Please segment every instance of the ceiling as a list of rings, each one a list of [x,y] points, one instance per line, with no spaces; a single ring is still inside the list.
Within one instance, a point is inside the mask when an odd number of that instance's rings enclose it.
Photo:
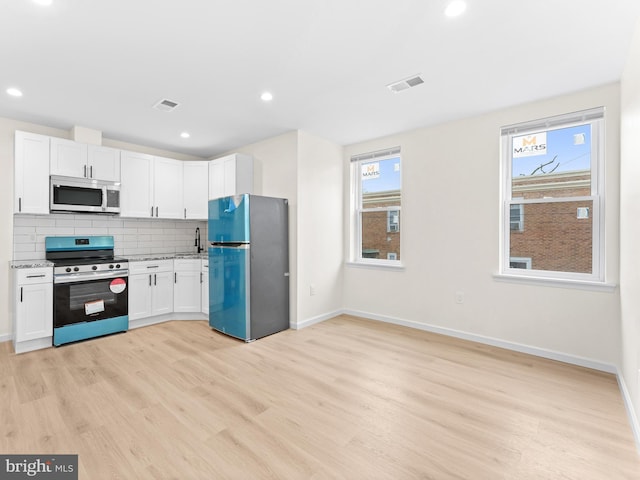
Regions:
[[[164,0],[54,0],[50,7],[42,7],[29,0],[2,0],[0,19],[0,116],[66,129],[81,126],[102,131],[105,137],[208,158],[296,128],[344,145],[613,82],[620,79],[640,10],[639,0],[468,0],[465,14],[451,19],[442,14],[449,0]],[[389,92],[387,84],[421,73],[425,83],[398,93]],[[151,108],[163,98],[180,104],[170,113]],[[4,94],[8,87],[19,87],[24,96],[17,98]],[[268,104],[259,98],[265,90],[275,97]],[[180,138],[184,130],[192,135],[188,139]]]

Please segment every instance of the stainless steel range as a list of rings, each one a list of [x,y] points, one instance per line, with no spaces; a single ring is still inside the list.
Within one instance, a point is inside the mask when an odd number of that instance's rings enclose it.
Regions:
[[[57,346],[77,341],[128,330],[128,260],[114,256],[114,241],[112,236],[84,236],[82,237],[45,237],[46,258],[54,263],[54,322],[53,344]]]

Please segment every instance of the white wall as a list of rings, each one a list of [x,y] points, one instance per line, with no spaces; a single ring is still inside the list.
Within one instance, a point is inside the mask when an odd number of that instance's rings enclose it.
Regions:
[[[349,146],[345,150],[344,173],[348,179],[349,158],[353,155],[397,146],[401,147],[403,175],[401,259],[406,268],[402,271],[346,266],[344,276],[344,301],[347,311],[363,313],[414,325],[449,329],[576,357],[600,364],[615,366],[620,362],[620,313],[618,292],[598,292],[556,287],[499,282],[492,277],[497,272],[499,255],[500,165],[500,126],[606,105],[606,172],[607,194],[606,217],[607,281],[618,283],[619,171],[619,85],[615,84],[433,127],[425,128]],[[456,291],[464,292],[464,304],[456,304],[453,297]],[[345,182],[345,198],[349,198],[349,182]],[[348,219],[348,204],[344,215]]]
[[[342,309],[343,229],[343,186],[342,147],[304,132],[300,132],[298,154],[298,255],[300,259],[298,263],[298,323],[302,324],[324,318]],[[315,294],[311,296],[310,285],[314,286]]]
[[[621,84],[621,226],[620,257],[622,337],[622,374],[634,407],[636,419],[640,414],[640,267],[640,250],[638,240],[640,236],[640,23],[638,23]],[[640,428],[640,424],[635,427]]]

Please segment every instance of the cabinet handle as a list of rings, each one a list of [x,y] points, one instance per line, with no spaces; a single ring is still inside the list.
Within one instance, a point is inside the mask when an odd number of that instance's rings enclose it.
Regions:
[[[22,200],[20,196],[18,200],[19,206],[18,211],[21,212],[22,208],[21,206],[22,202]]]
[[[150,273],[149,278],[149,286],[153,285],[152,284],[152,276]]]
[[[145,268],[149,269],[154,268],[159,268],[159,265],[153,265],[152,266],[148,266]]]
[[[200,282],[202,285],[203,281],[203,274],[204,273],[200,272]]]
[[[93,167],[91,166],[89,167],[90,171],[89,177],[92,178],[93,178]]]
[[[45,274],[41,274],[39,275],[27,275],[26,279],[27,278],[41,278],[45,277]]]
[[[85,164],[83,167],[83,177],[87,178],[87,167]]]
[[[154,208],[155,207],[151,206],[151,215],[149,216],[153,217],[153,212]]]
[[[23,287],[21,287],[20,290],[20,301],[22,304],[23,300]]]
[[[156,217],[158,217],[158,206],[155,207],[156,213]]]
[[[174,272],[174,283],[177,284],[177,274],[178,273]]]
[[[184,208],[184,217],[186,220],[187,216],[187,210],[188,209]]]
[[[158,285],[157,284],[157,274],[154,274],[154,286]]]

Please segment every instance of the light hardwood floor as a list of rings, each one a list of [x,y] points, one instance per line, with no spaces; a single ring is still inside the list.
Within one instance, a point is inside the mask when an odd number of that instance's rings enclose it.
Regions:
[[[407,328],[343,316],[298,331],[290,330],[247,344],[219,335],[201,321],[171,322],[85,342],[15,356],[9,343],[0,344],[0,452],[27,454],[78,453],[80,479],[436,479],[640,479],[640,462],[615,377],[608,374]]]

